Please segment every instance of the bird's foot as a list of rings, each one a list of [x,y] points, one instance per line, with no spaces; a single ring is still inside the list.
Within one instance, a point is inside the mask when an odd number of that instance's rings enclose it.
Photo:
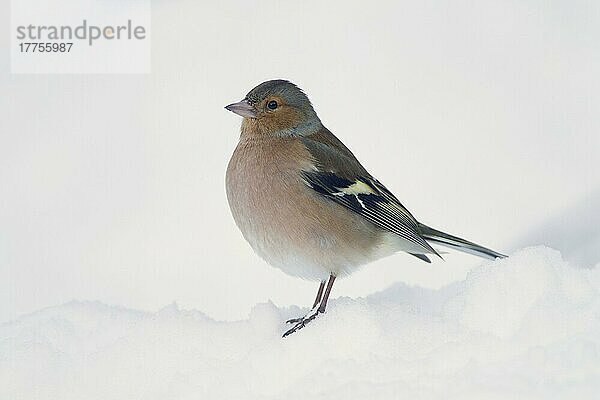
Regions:
[[[308,312],[305,316],[298,318],[288,320],[286,323],[294,324],[294,326],[283,334],[283,337],[286,337],[299,330],[303,328],[310,322],[315,319],[320,312],[318,307],[315,307]]]

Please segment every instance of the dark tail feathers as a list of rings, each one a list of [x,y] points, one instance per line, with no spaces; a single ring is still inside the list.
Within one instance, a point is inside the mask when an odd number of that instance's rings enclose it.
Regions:
[[[490,259],[503,258],[507,257],[507,256],[466,240],[448,234],[429,227],[423,224],[419,224],[422,236],[428,241],[448,247],[460,251],[481,257]]]

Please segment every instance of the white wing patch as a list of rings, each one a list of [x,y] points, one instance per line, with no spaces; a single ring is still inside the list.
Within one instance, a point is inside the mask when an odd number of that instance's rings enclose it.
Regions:
[[[354,196],[359,203],[362,208],[366,209],[364,202],[360,199],[358,195],[363,194],[375,194],[372,188],[367,184],[357,179],[352,185],[342,188],[338,187],[340,192],[331,193],[335,196],[341,197],[346,195],[350,195]]]
[[[359,180],[356,180],[353,184],[345,188],[338,188],[345,194],[353,195],[364,194],[373,194],[375,193],[371,187],[367,184]]]

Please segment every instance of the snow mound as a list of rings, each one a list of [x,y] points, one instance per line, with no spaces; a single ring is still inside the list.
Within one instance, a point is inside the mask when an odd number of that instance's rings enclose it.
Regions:
[[[527,248],[504,260],[482,264],[464,280],[436,291],[399,284],[364,299],[337,298],[331,301],[328,313],[291,337],[282,340],[285,319],[299,315],[303,310],[296,308],[281,309],[270,303],[255,305],[247,321],[217,322],[196,311],[179,310],[175,304],[155,313],[138,312],[91,302],[74,302],[46,309],[0,326],[0,399],[103,399],[306,399],[475,398],[479,399],[534,398],[592,398],[600,392],[600,274],[598,269],[575,268],[563,261],[559,253],[546,247]]]

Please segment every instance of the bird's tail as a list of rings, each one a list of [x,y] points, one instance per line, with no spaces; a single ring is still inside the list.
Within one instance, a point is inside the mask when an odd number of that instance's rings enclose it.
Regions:
[[[467,253],[481,257],[490,259],[503,258],[507,257],[507,256],[463,239],[429,227],[423,224],[419,224],[422,236],[428,241]]]

